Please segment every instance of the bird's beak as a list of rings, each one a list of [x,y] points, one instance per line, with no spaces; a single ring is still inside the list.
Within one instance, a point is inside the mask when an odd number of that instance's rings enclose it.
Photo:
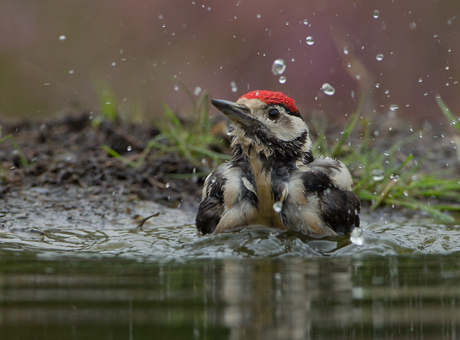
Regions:
[[[211,103],[219,110],[227,116],[231,121],[235,122],[239,122],[244,125],[248,126],[256,120],[248,114],[251,111],[245,106],[236,104],[236,103],[224,100],[211,99]]]

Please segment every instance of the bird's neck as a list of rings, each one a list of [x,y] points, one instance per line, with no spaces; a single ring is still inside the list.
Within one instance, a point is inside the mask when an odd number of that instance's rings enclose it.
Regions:
[[[282,154],[278,152],[272,152],[268,155],[263,151],[250,145],[234,145],[233,152],[233,159],[237,161],[250,162],[253,171],[263,171],[269,173],[281,168],[294,168],[298,165],[311,163],[314,159],[311,152],[287,153]]]

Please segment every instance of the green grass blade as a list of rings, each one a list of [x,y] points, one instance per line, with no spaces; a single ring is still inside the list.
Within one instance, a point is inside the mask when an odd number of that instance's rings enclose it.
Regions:
[[[442,99],[440,95],[436,95],[436,99],[437,103],[441,110],[444,115],[449,122],[451,126],[453,126],[460,134],[460,121],[455,117]]]

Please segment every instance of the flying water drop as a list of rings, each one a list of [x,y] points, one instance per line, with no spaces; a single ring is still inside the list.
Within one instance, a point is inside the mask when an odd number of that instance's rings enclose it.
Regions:
[[[353,244],[358,245],[363,245],[364,243],[364,234],[361,228],[356,228],[351,232],[350,236],[350,240]]]
[[[371,172],[372,177],[374,181],[382,181],[384,179],[385,175],[383,171],[379,169],[373,169]]]
[[[344,55],[348,55],[349,54],[349,50],[347,46],[345,46],[344,45],[343,50]]]
[[[282,84],[286,83],[286,77],[284,76],[280,76],[279,81],[280,84]]]
[[[281,75],[285,71],[286,67],[285,61],[282,59],[277,59],[273,62],[272,69],[272,73],[275,75]]]
[[[310,46],[314,44],[314,40],[313,37],[309,36],[306,38],[306,41],[307,45],[311,45]]]
[[[379,10],[375,10],[373,16],[376,20],[378,18],[380,13],[379,14]]]
[[[282,203],[279,201],[278,201],[274,203],[273,206],[273,210],[278,213],[280,213],[282,210]]]
[[[382,54],[377,54],[376,57],[377,62],[378,61],[382,61],[384,57],[384,55]]]
[[[335,91],[335,89],[328,83],[324,83],[322,86],[322,90],[325,94],[330,96],[334,95]]]

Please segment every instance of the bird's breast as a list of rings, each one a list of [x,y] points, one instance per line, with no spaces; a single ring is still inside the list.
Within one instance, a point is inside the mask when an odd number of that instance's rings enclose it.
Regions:
[[[272,173],[264,169],[261,160],[256,158],[250,160],[252,170],[253,170],[255,186],[255,190],[258,201],[257,210],[257,215],[253,217],[251,224],[260,224],[265,225],[283,230],[287,229],[280,217],[281,207],[278,210],[275,205],[275,197],[280,195],[275,195],[275,191],[273,187],[272,178]],[[278,203],[282,206],[282,201]]]

